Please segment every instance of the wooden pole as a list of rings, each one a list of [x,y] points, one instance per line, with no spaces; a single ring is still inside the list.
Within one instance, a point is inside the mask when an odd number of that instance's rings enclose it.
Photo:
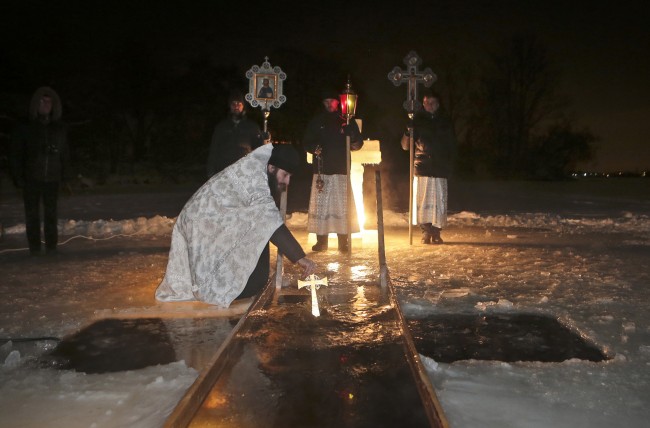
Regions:
[[[248,309],[222,343],[208,365],[185,393],[165,422],[164,428],[184,428],[189,426],[194,416],[211,390],[216,381],[226,368],[228,363],[239,358],[236,353],[241,352],[241,343],[237,343],[234,339],[249,319],[250,314],[262,308],[270,299],[274,293],[270,279]]]
[[[268,126],[268,118],[270,115],[270,110],[266,109],[264,110],[263,111],[264,120],[263,125],[263,131],[266,135],[267,132]]]
[[[378,252],[380,271],[380,282],[381,288],[384,293],[387,291],[388,273],[385,251],[384,229],[383,214],[383,206],[381,184],[381,178],[380,171],[376,169],[375,173],[376,187],[377,209],[378,242]]]
[[[351,254],[352,244],[351,234],[352,222],[352,206],[353,200],[352,196],[351,175],[351,139],[348,134],[346,137],[346,160],[347,182],[347,228],[348,254]],[[347,122],[349,125],[349,118]]]
[[[277,254],[276,265],[276,275],[275,282],[276,290],[278,291],[282,288],[283,266],[283,255],[278,248]],[[285,222],[287,205],[287,200],[288,186],[287,189],[281,193],[280,206],[280,212],[283,222]]]
[[[409,148],[410,158],[409,162],[410,166],[409,177],[409,216],[408,220],[409,230],[409,245],[412,245],[413,241],[413,205],[414,191],[413,187],[414,175],[414,144],[413,131],[412,127],[410,131],[409,142]]]

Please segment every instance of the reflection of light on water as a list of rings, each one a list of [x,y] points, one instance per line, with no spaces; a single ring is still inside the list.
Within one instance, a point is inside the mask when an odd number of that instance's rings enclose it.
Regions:
[[[226,405],[227,401],[226,397],[214,389],[213,389],[206,398],[203,404],[204,407],[211,409],[215,409],[220,407],[224,407]]]
[[[351,280],[358,280],[366,278],[367,275],[366,272],[368,268],[367,267],[362,265],[357,265],[359,266],[353,266],[350,268],[351,272]]]
[[[364,286],[357,286],[357,292],[353,298],[352,302],[353,310],[354,314],[361,317],[366,317],[369,304],[368,300],[365,295],[365,290]]]
[[[328,263],[327,268],[328,271],[337,272],[338,272],[340,266],[338,262],[334,262],[332,263]]]

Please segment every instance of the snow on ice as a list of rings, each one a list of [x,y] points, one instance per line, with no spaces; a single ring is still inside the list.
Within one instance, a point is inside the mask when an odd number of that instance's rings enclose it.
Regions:
[[[650,270],[650,224],[649,211],[620,211],[616,208],[591,216],[562,213],[492,212],[461,211],[451,215],[443,246],[408,245],[406,213],[384,212],[389,269],[407,317],[414,318],[443,313],[532,312],[553,316],[603,349],[612,359],[598,363],[573,359],[559,363],[478,361],[474,360],[440,363],[421,355],[452,427],[645,427],[650,419]],[[122,220],[64,221],[60,223],[62,251],[82,238],[98,240],[120,240],[115,261],[89,261],[80,272],[71,268],[61,273],[54,270],[42,284],[34,284],[39,278],[21,271],[3,262],[5,281],[10,281],[11,290],[4,290],[0,319],[0,337],[61,336],[72,333],[92,319],[105,314],[129,314],[158,309],[151,294],[163,275],[173,218],[156,216]],[[72,371],[37,368],[29,362],[52,347],[54,342],[45,341],[29,346],[8,342],[0,348],[0,426],[158,427],[198,374],[185,360],[133,371],[91,375]],[[358,246],[351,261],[338,260],[340,270],[345,263],[369,266],[365,276],[376,270],[376,252]],[[304,247],[312,244],[305,232],[307,213],[296,212],[286,221]],[[4,229],[9,238],[24,235],[24,224]],[[18,256],[6,250],[0,256],[17,264]],[[324,265],[323,256],[314,253],[313,258]],[[154,246],[158,251],[140,251]]]

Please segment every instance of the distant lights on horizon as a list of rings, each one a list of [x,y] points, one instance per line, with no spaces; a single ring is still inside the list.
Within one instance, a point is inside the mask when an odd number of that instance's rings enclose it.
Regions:
[[[635,172],[635,173],[621,171],[608,173],[606,172],[584,172],[574,172],[570,175],[575,178],[598,177],[610,178],[617,177],[648,177],[648,171],[643,171],[639,173]]]

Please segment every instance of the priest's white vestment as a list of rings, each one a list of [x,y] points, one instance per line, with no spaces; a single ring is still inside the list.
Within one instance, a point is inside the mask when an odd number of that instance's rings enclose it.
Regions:
[[[265,144],[212,177],[186,203],[174,225],[168,263],[165,275],[155,293],[156,299],[163,301],[201,301],[227,308],[244,288],[272,234],[284,223],[270,191],[267,173],[267,163],[272,153],[273,145]]]

